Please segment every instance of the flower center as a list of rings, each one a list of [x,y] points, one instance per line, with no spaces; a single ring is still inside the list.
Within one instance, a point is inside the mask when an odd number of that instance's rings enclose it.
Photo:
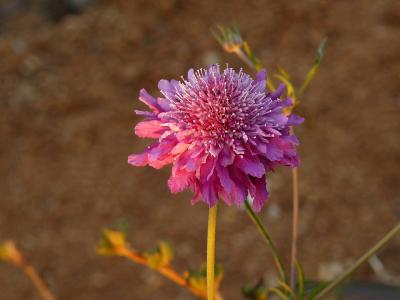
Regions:
[[[221,75],[218,68],[207,70],[201,69],[189,75],[188,81],[184,79],[177,85],[173,94],[165,94],[171,105],[172,110],[170,115],[182,130],[190,131],[190,136],[194,137],[208,149],[219,149],[226,145],[230,146],[237,154],[243,152],[243,144],[247,143],[249,139],[255,139],[263,126],[270,125],[269,116],[272,99],[265,94],[265,86],[263,82],[256,82],[248,75],[241,71],[236,72],[232,69],[226,68]]]

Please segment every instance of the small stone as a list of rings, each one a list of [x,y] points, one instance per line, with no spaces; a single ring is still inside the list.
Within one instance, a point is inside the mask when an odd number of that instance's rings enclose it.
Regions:
[[[273,221],[279,219],[282,215],[282,211],[279,205],[275,203],[272,203],[267,206],[267,211],[268,219]]]
[[[318,276],[319,279],[324,281],[328,281],[332,280],[337,276],[344,271],[344,266],[342,263],[338,262],[329,262],[327,263],[322,263],[319,265]]]

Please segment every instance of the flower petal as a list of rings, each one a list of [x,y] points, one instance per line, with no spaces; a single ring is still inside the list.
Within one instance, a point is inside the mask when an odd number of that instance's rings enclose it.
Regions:
[[[219,161],[221,165],[225,167],[232,164],[234,162],[234,158],[235,158],[234,154],[231,149],[229,149],[226,147],[224,147],[221,151],[219,155]]]
[[[168,186],[172,193],[175,193],[183,191],[184,189],[188,187],[190,182],[190,178],[191,174],[187,172],[179,172],[179,174],[170,177],[168,181]]]
[[[229,193],[233,190],[235,184],[231,177],[230,177],[228,168],[224,167],[223,167],[219,164],[217,164],[216,167],[217,173],[222,187]]]
[[[209,180],[204,182],[201,182],[201,187],[200,185],[201,193],[202,197],[205,202],[211,207],[215,205],[216,204],[218,199],[215,185],[215,181],[212,179]]]
[[[274,143],[269,143],[267,146],[267,150],[265,154],[266,157],[271,161],[278,161],[282,159],[284,154],[283,155],[283,151]]]
[[[304,122],[304,118],[301,117],[295,114],[291,114],[288,118],[288,120],[287,125],[289,126],[298,125]]]
[[[265,169],[263,165],[258,158],[258,157],[254,156],[250,157],[251,156],[244,156],[243,158],[239,158],[241,157],[236,158],[236,165],[245,173],[252,176],[260,178],[261,177],[265,174]]]
[[[276,90],[269,95],[272,99],[274,99],[279,98],[286,88],[286,85],[283,83],[281,83]]]
[[[252,194],[253,200],[253,209],[257,212],[259,212],[268,198],[268,193],[266,185],[266,180],[264,175],[263,177],[259,178],[254,178],[252,179],[255,189],[254,189]]]
[[[151,109],[155,112],[160,112],[160,108],[156,99],[149,94],[145,89],[141,89],[139,95],[139,100],[145,104]]]
[[[217,160],[210,156],[209,155],[206,159],[205,163],[203,163],[200,167],[200,178],[199,178],[201,182],[209,180],[212,175],[213,175]]]
[[[267,72],[265,68],[263,68],[263,69],[259,71],[256,75],[256,79],[255,80],[256,82],[260,82],[265,81],[267,76]]]
[[[159,138],[167,129],[166,127],[162,126],[162,123],[158,120],[149,120],[147,121],[142,121],[138,123],[135,127],[135,134],[140,137],[145,138]]]
[[[135,166],[144,166],[148,164],[148,153],[144,152],[145,153],[137,154],[132,154],[128,156],[128,163]]]
[[[244,203],[245,200],[248,194],[248,185],[249,181],[248,176],[246,176],[243,172],[236,168],[231,168],[230,171],[231,177],[232,179],[235,183],[234,187],[231,193],[231,195],[235,202],[238,206]]]

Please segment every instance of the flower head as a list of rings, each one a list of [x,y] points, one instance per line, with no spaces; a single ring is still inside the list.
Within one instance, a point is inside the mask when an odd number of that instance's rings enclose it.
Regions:
[[[164,97],[154,98],[142,89],[139,97],[152,111],[135,111],[139,115],[145,116],[145,120],[138,123],[135,128],[135,133],[140,137],[158,139],[141,154],[133,154],[129,156],[128,163],[137,166],[149,165],[157,169],[172,163],[172,174],[168,181],[169,189],[174,193],[189,188],[194,192],[193,204],[201,199],[212,207],[220,198],[227,204],[242,204],[249,195],[253,198],[253,207],[256,211],[260,210],[268,197],[266,185],[266,174],[278,165],[297,166],[299,161],[296,149],[298,139],[290,133],[290,126],[300,124],[303,119],[293,114],[286,116],[282,110],[291,104],[291,99],[280,100],[280,96],[284,89],[283,84],[275,92],[266,92],[266,74],[265,70],[258,73],[255,80],[241,70],[237,72],[230,67],[221,71],[218,65],[211,65],[209,69],[189,70],[187,77],[181,81],[171,80],[161,80],[158,86]]]
[[[216,31],[213,30],[212,32],[214,36],[221,45],[225,50],[226,51],[230,53],[234,53],[240,50],[244,43],[239,30],[236,26],[232,26],[230,29],[229,27],[217,26]]]

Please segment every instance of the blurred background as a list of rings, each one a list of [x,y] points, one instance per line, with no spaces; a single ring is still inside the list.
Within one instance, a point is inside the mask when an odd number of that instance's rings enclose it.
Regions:
[[[306,122],[296,130],[301,142],[302,165],[300,171],[301,210],[299,251],[307,276],[316,279],[330,279],[353,261],[393,226],[400,219],[400,38],[400,2],[395,0],[370,1],[275,1],[107,0],[0,0],[0,240],[14,239],[60,300],[139,299],[191,299],[187,292],[151,271],[120,258],[99,257],[94,250],[102,228],[120,219],[127,221],[129,240],[136,249],[143,250],[155,245],[158,240],[170,240],[176,251],[175,266],[181,271],[199,266],[205,260],[205,247],[207,208],[202,204],[191,207],[189,193],[171,195],[167,188],[168,169],[135,168],[127,164],[127,156],[144,148],[147,142],[134,137],[132,128],[138,120],[132,110],[144,107],[137,99],[139,89],[143,87],[156,96],[158,79],[180,78],[191,67],[202,67],[214,62],[239,67],[243,64],[235,57],[224,53],[210,33],[210,28],[217,23],[227,25],[236,22],[253,49],[269,69],[282,65],[299,84],[313,62],[316,50],[323,37],[328,36],[327,50],[318,75],[302,98],[296,112],[306,117]],[[255,282],[263,276],[270,283],[276,279],[271,258],[260,237],[243,210],[221,206],[217,237],[217,259],[226,268],[222,291],[226,299],[241,299],[240,290],[245,282]],[[271,199],[261,214],[287,263],[289,258],[291,226],[291,170],[278,169],[270,178]],[[21,271],[10,265],[0,264],[0,300],[40,299],[30,282]],[[400,241],[399,237],[378,255],[388,273],[400,277]],[[359,280],[385,281],[366,264],[356,275]]]

